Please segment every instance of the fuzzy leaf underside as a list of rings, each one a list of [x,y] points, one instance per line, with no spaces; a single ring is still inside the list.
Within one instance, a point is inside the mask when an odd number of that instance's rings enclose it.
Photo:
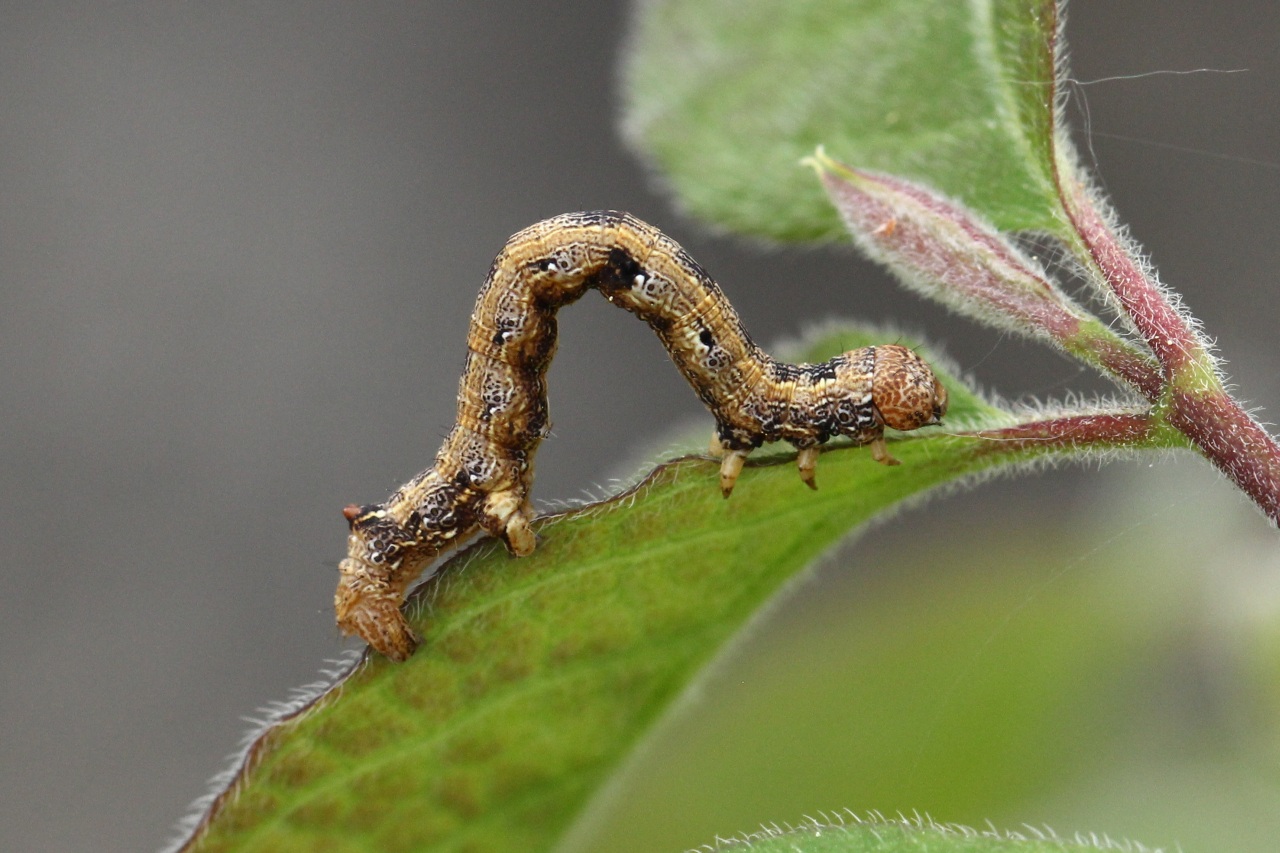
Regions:
[[[797,165],[819,145],[843,163],[911,178],[963,201],[1004,230],[1063,231],[1053,177],[1053,38],[1058,21],[1054,0],[897,0],[893,2],[854,0],[659,0],[640,5],[624,60],[626,135],[655,165],[682,204],[695,216],[733,231],[782,240],[844,240],[847,236],[821,189]]]
[[[451,561],[410,599],[409,616],[425,642],[406,665],[369,655],[337,688],[264,734],[251,749],[248,767],[218,801],[192,850],[326,850],[549,849],[638,741],[734,634],[787,582],[862,523],[914,496],[1003,462],[979,439],[924,430],[890,442],[901,466],[881,466],[862,448],[839,448],[820,457],[817,493],[803,487],[790,454],[768,455],[745,471],[731,500],[719,497],[716,461],[690,456],[662,464],[632,490],[609,500],[540,520],[538,550],[528,558],[512,559],[493,541],[482,541]],[[946,378],[959,415],[972,424],[1009,422],[1009,414],[989,406],[955,378]],[[805,354],[810,357],[867,342],[867,335],[850,330],[830,335]]]
[[[767,831],[724,842],[705,849],[709,853],[737,853],[744,850],[753,853],[1068,853],[1108,849],[1089,842],[1059,839],[1044,833],[1008,834],[935,823],[923,818],[890,822],[870,819],[831,824],[814,820],[811,825],[783,831]]]

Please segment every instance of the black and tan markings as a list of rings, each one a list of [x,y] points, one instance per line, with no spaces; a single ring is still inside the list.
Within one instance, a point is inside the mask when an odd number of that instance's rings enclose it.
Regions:
[[[893,465],[882,436],[886,426],[903,431],[938,423],[946,408],[946,394],[928,366],[913,351],[893,344],[850,351],[821,364],[790,364],[774,360],[754,343],[718,286],[680,246],[658,230],[623,212],[565,213],[514,234],[496,258],[472,314],[466,363],[459,385],[457,421],[431,467],[411,480],[382,504],[344,508],[351,532],[335,598],[338,626],[346,633],[359,635],[385,656],[402,662],[412,653],[418,641],[400,611],[408,586],[443,549],[480,528],[500,538],[514,555],[528,555],[535,547],[530,500],[534,455],[549,426],[545,375],[556,349],[558,310],[593,289],[652,326],[678,368],[716,419],[711,451],[722,458],[720,487],[728,498],[749,452],[766,442],[785,440],[797,447],[800,477],[813,488],[818,446],[837,435],[871,446],[874,459]]]

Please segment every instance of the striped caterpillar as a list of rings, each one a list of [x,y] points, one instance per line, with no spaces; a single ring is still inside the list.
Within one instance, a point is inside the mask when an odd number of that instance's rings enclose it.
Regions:
[[[481,528],[501,539],[514,556],[529,555],[536,546],[530,497],[535,450],[549,430],[545,375],[556,348],[558,308],[578,300],[591,287],[649,324],[716,421],[711,451],[722,459],[719,487],[728,498],[749,453],[765,442],[787,440],[797,448],[800,478],[813,489],[818,447],[836,434],[870,446],[875,460],[896,465],[885,446],[884,427],[906,431],[941,422],[947,394],[930,369],[912,350],[894,345],[860,348],[819,364],[790,364],[772,359],[753,342],[719,287],[675,241],[629,214],[607,211],[563,214],[514,234],[495,259],[472,314],[465,367],[459,384],[457,420],[431,467],[411,480],[380,505],[348,506],[342,511],[349,524],[348,555],[341,563],[335,605],[338,626],[346,634],[357,634],[389,659],[404,661],[418,642],[400,610],[408,587],[443,549]]]

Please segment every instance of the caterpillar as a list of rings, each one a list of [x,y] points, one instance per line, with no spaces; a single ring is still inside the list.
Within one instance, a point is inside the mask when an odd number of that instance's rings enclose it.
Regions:
[[[722,459],[719,484],[726,499],[733,490],[748,454],[765,442],[784,440],[797,447],[800,478],[813,489],[819,446],[838,434],[870,447],[874,459],[896,465],[885,446],[884,429],[910,430],[940,422],[947,405],[946,392],[926,363],[910,349],[892,344],[852,350],[820,364],[790,364],[773,359],[754,343],[720,288],[673,239],[629,214],[612,211],[564,213],[515,233],[498,254],[480,291],[471,320],[465,365],[459,385],[457,419],[432,465],[379,504],[343,508],[350,531],[335,598],[336,621],[343,633],[358,635],[390,660],[404,661],[419,643],[400,610],[408,587],[442,550],[480,529],[498,537],[515,556],[529,555],[536,545],[530,496],[535,451],[549,430],[545,375],[557,344],[557,311],[592,289],[649,324],[675,364],[716,419],[711,452]]]

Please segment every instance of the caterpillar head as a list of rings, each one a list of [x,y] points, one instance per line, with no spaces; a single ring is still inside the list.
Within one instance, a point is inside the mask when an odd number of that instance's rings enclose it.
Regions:
[[[364,582],[356,575],[344,573],[338,582],[338,592],[334,594],[334,610],[338,616],[338,628],[342,633],[355,635],[392,660],[400,662],[407,661],[419,641],[402,613],[398,594],[390,595],[375,584]]]
[[[362,507],[351,504],[342,511],[349,524],[348,555],[339,565],[340,577],[334,601],[338,627],[344,634],[360,636],[376,650],[392,660],[405,661],[413,652],[419,642],[400,610],[405,585],[418,573],[404,571],[404,542],[394,534],[399,530],[379,506]]]
[[[896,430],[906,431],[940,423],[946,412],[948,400],[946,390],[925,361],[911,349],[897,345],[881,345],[874,348],[875,358],[872,379],[872,401],[882,424]]]
[[[401,594],[389,592],[381,585],[364,576],[361,564],[348,559],[341,563],[341,576],[335,595],[335,610],[338,626],[343,634],[359,636],[373,648],[391,660],[403,662],[414,652],[419,641],[401,611]]]

